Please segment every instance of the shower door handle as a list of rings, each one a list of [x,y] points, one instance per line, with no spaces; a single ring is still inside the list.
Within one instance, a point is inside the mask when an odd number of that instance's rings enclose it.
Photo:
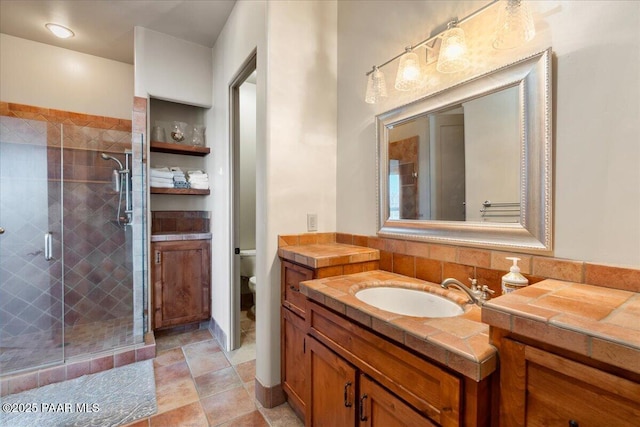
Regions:
[[[53,249],[52,244],[52,234],[51,232],[47,232],[44,237],[45,239],[44,253],[45,259],[46,261],[53,259],[52,253]]]

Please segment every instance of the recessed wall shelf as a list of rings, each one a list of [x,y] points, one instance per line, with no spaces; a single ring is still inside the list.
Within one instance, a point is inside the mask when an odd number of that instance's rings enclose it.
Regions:
[[[176,154],[196,156],[207,156],[210,152],[210,148],[208,147],[193,146],[155,141],[150,141],[150,151],[154,152],[158,152]]]
[[[197,189],[175,188],[170,188],[150,187],[150,194],[158,194],[181,195],[210,195],[210,189]]]

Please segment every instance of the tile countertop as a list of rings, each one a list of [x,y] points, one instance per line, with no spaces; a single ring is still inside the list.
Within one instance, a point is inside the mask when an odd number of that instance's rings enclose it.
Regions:
[[[640,373],[640,293],[626,291],[590,285],[547,279],[512,293],[489,300],[482,308],[482,320],[491,326],[503,329],[522,336],[549,344],[636,373]]]
[[[177,241],[192,240],[211,240],[213,234],[206,232],[161,232],[159,233],[153,233],[151,236],[151,242]]]
[[[365,287],[378,286],[394,286],[424,290],[445,296],[461,304],[469,300],[466,295],[458,291],[443,289],[437,284],[379,270],[301,282],[300,291],[309,298],[342,314],[354,321],[370,328],[382,335],[450,368],[476,381],[484,379],[496,369],[497,355],[496,349],[489,344],[489,327],[480,321],[480,308],[474,305],[465,304],[465,313],[457,317],[441,318],[427,318],[406,316],[384,311],[363,302],[355,297],[355,292]]]
[[[321,243],[317,244],[283,246],[278,249],[278,256],[289,261],[304,265],[311,268],[319,268],[347,264],[379,260],[379,250],[366,247],[337,243]]]

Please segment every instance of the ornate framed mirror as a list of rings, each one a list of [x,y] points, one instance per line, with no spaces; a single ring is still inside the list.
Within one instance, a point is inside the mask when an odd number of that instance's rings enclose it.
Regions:
[[[378,191],[378,236],[534,253],[552,254],[552,175],[551,48],[541,52],[376,116]]]

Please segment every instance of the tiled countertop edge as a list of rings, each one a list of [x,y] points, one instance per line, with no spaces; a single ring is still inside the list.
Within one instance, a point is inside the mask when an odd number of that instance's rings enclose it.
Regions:
[[[615,338],[588,327],[582,328],[562,322],[563,314],[552,316],[537,315],[533,313],[525,313],[516,309],[511,309],[495,304],[490,301],[482,307],[482,321],[492,326],[509,331],[515,334],[539,341],[592,358],[596,360],[638,373],[640,373],[640,348],[627,342],[623,342]]]
[[[375,261],[380,259],[379,251],[375,249],[366,248],[343,244],[329,243],[328,245],[339,245],[342,253],[335,255],[331,254],[323,255],[307,255],[298,252],[300,246],[294,246],[282,247],[278,249],[278,256],[283,259],[313,268],[318,268],[362,262]],[[346,246],[353,246],[354,250],[352,254],[344,251]]]
[[[341,292],[324,285],[314,290],[301,281],[299,290],[310,299],[323,305],[345,316],[359,324],[369,328],[386,337],[450,368],[455,371],[479,382],[497,369],[497,350],[491,346],[480,359],[472,348],[466,343],[469,353],[463,352],[447,342],[455,339],[459,344],[463,340],[432,328],[434,332],[430,333],[428,325],[424,333],[418,334],[410,332],[402,326],[403,320],[408,318],[407,316],[397,315],[371,307],[371,311],[365,307],[356,307],[348,304],[348,299],[352,296],[346,296],[340,300],[324,292]],[[487,333],[476,336],[487,345],[489,338]]]

